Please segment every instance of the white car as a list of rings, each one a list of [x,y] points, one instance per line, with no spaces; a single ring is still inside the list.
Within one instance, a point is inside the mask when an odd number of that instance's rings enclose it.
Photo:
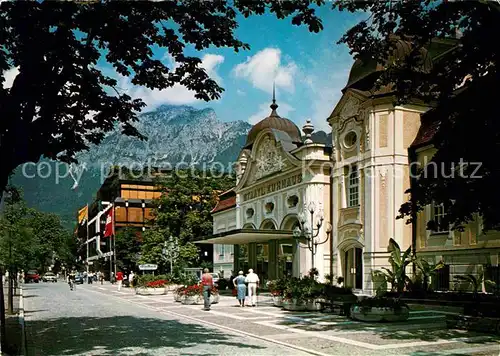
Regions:
[[[57,277],[54,273],[50,272],[48,272],[43,275],[42,280],[44,282],[57,282]]]

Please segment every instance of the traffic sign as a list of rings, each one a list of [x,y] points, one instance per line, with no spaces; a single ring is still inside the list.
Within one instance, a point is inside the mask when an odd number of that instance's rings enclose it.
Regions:
[[[139,265],[139,269],[143,271],[146,270],[157,270],[158,266],[159,265],[153,264],[142,264],[144,265]]]

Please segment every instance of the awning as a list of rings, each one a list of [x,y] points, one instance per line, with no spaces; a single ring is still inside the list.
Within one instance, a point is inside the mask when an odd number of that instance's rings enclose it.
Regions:
[[[293,238],[293,232],[288,230],[267,230],[245,229],[236,229],[208,236],[205,239],[194,242],[197,244],[244,244],[255,242],[264,242],[270,240],[285,239],[289,239]]]

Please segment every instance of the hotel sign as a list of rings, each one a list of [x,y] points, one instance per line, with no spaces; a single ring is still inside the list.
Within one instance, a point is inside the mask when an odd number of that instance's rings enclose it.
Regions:
[[[279,190],[287,188],[293,186],[302,182],[302,173],[296,175],[265,185],[257,188],[247,193],[243,194],[243,201],[247,201],[256,198],[267,195]]]

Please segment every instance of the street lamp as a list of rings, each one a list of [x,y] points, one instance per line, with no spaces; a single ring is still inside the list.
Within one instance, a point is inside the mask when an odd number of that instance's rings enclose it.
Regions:
[[[163,258],[167,261],[168,259],[170,262],[170,273],[172,273],[173,267],[173,261],[179,257],[179,249],[178,240],[176,237],[174,240],[173,236],[170,236],[168,240],[164,242],[163,246],[162,253]]]
[[[317,253],[318,245],[322,245],[328,241],[332,230],[332,226],[328,221],[326,231],[327,237],[322,241],[316,239],[320,232],[324,220],[323,211],[320,209],[316,215],[316,222],[315,219],[316,205],[314,202],[310,202],[306,209],[301,211],[298,216],[300,223],[293,231],[293,237],[298,240],[302,238],[306,240],[308,249],[310,250],[311,254],[312,269],[314,269],[314,257]],[[307,224],[310,216],[310,226],[305,225]],[[301,247],[306,248],[302,246],[298,245]]]

